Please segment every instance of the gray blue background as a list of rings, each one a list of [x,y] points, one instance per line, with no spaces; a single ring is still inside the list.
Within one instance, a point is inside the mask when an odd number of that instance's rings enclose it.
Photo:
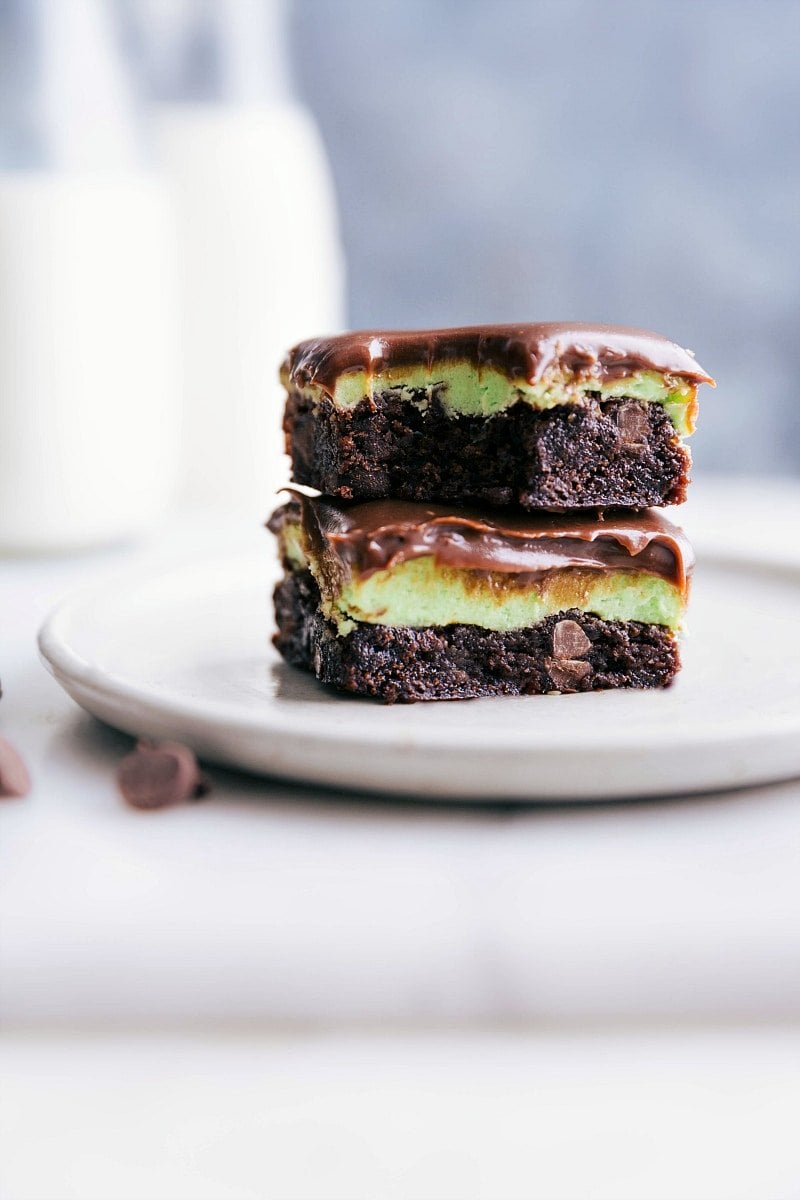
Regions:
[[[698,466],[739,471],[800,472],[800,7],[796,0],[295,0],[290,17],[295,85],[316,114],[329,149],[337,186],[349,268],[350,314],[354,326],[402,326],[531,319],[585,319],[651,326],[693,349],[720,386],[706,393],[694,449]]]

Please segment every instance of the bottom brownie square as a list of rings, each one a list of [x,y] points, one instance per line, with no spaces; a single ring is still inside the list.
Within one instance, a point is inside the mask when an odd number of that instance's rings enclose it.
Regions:
[[[575,609],[551,615],[530,628],[501,632],[463,624],[440,627],[402,628],[361,623],[343,637],[319,611],[319,592],[309,572],[291,574],[276,587],[275,602],[278,629],[273,642],[289,664],[313,672],[320,681],[347,692],[377,698],[387,703],[463,699],[486,696],[575,692],[616,688],[654,688],[669,685],[680,667],[676,638],[663,626],[638,622],[607,621]]]
[[[692,552],[681,533],[658,514],[626,514],[604,519],[513,516],[433,508],[406,502],[376,502],[347,506],[299,495],[275,514],[270,526],[279,537],[286,576],[275,589],[276,646],[287,662],[344,691],[393,702],[667,686],[681,666],[677,639],[687,594]]]

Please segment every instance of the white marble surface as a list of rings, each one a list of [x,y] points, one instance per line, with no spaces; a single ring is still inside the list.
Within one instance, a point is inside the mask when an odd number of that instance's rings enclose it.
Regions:
[[[792,1200],[800,1194],[800,1166],[796,1130],[800,1099],[800,1031],[785,1028],[628,1032],[481,1032],[462,1034],[210,1035],[0,1036],[0,1192],[5,1200]]]
[[[138,561],[166,562],[216,549],[268,545],[261,530],[236,532],[231,522],[175,522],[153,546],[61,560],[4,561],[0,566],[4,617],[0,658],[5,695],[0,708],[0,730],[25,753],[35,781],[31,796],[0,808],[0,1017],[17,1024],[218,1021],[559,1019],[800,1018],[800,783],[682,801],[522,811],[439,808],[328,794],[214,770],[214,795],[201,805],[152,814],[129,811],[116,796],[112,773],[129,740],[100,726],[75,708],[36,660],[33,635],[49,607],[64,592]],[[734,544],[741,527],[787,556],[799,557],[800,487],[758,489],[746,520],[728,506],[745,489],[699,486],[685,523],[703,541]]]

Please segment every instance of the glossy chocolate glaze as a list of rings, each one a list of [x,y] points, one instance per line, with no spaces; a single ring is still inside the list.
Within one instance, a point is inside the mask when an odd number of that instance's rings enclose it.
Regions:
[[[641,513],[606,512],[606,516],[508,513],[498,510],[447,507],[400,500],[381,500],[352,504],[337,504],[294,491],[290,509],[299,515],[312,550],[336,577],[354,571],[364,576],[417,557],[433,555],[438,563],[453,568],[525,575],[570,568],[643,571],[658,575],[678,587],[685,597],[694,560],[692,548],[682,531],[652,509]]]
[[[298,387],[316,385],[332,392],[339,376],[346,372],[361,370],[371,375],[393,368],[419,366],[431,371],[446,363],[466,361],[533,384],[551,370],[599,380],[625,377],[638,370],[650,370],[677,377],[694,384],[715,382],[696,362],[691,352],[653,332],[622,327],[581,323],[554,322],[513,325],[495,325],[421,331],[362,331],[301,342],[290,351],[281,374],[288,384]]]

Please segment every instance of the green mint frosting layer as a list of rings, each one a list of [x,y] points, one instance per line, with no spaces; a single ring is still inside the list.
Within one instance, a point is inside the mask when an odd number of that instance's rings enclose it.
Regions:
[[[527,627],[554,613],[573,608],[597,614],[602,619],[654,623],[676,630],[680,625],[683,607],[679,591],[664,579],[641,572],[603,572],[572,569],[552,571],[533,582],[522,583],[508,576],[438,566],[432,556],[413,559],[363,578],[355,577],[345,583],[337,597],[331,597],[325,606],[343,633],[355,622],[406,627],[418,627],[469,624],[503,632]]]
[[[493,416],[520,401],[542,410],[557,406],[582,403],[587,392],[597,393],[605,400],[623,396],[663,405],[679,435],[688,436],[693,431],[696,406],[696,386],[679,379],[648,370],[637,371],[627,377],[602,380],[569,376],[561,372],[551,373],[535,383],[511,378],[491,368],[477,369],[467,361],[438,364],[430,371],[421,367],[384,370],[372,376],[363,370],[344,372],[338,377],[332,397],[335,407],[350,411],[363,400],[387,391],[408,399],[424,409],[435,394],[451,416]],[[322,390],[312,385],[303,392],[313,398]]]
[[[359,622],[397,627],[418,627],[468,624],[503,632],[530,626],[549,615],[573,608],[596,614],[603,619],[657,624],[679,632],[685,607],[679,589],[664,579],[646,572],[567,569],[550,571],[535,578],[451,568],[439,565],[433,556],[416,558],[366,576],[352,575],[333,590],[319,571],[319,566],[305,556],[299,526],[288,523],[282,532],[282,553],[294,570],[309,566],[321,588],[323,613],[334,622],[343,636]]]

